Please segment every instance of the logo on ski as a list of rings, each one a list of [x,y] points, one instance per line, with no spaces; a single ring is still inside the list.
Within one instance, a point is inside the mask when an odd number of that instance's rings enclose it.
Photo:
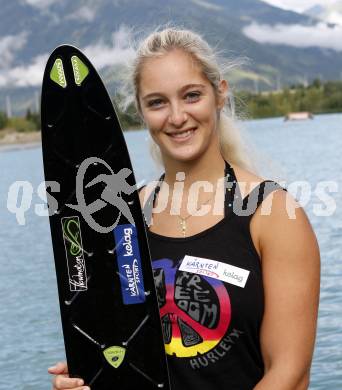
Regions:
[[[78,216],[74,216],[72,217],[64,217],[61,221],[62,225],[63,237],[65,248],[68,268],[69,280],[70,291],[83,291],[87,290],[87,279],[85,263],[83,252],[82,238],[81,234],[80,225],[80,221]]]
[[[64,71],[63,63],[61,59],[59,58],[58,57],[55,61],[50,73],[50,77],[52,81],[53,81],[63,88],[66,88],[67,84]]]
[[[71,59],[72,66],[74,75],[75,83],[79,86],[80,86],[89,73],[89,71],[85,64],[76,56],[72,56]]]
[[[76,197],[78,204],[67,204],[67,206],[81,213],[84,219],[93,230],[99,233],[110,233],[118,224],[122,215],[127,219],[130,224],[134,225],[134,220],[132,214],[128,205],[122,197],[122,193],[130,195],[135,191],[135,186],[128,185],[126,178],[133,172],[127,168],[123,168],[115,174],[107,162],[97,157],[89,157],[83,161],[78,170],[76,178]],[[105,227],[101,225],[91,216],[109,204],[113,206],[119,211],[116,219],[112,225]],[[84,189],[91,187],[101,182],[105,184],[101,194],[101,199],[97,199],[93,202],[89,204],[86,203]],[[89,167],[97,165],[105,167],[109,172],[109,174],[100,174],[84,186],[84,178]]]

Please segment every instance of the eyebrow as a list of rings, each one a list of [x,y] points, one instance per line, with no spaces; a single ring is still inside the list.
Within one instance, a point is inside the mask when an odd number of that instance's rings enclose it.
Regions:
[[[196,87],[197,88],[205,88],[205,85],[199,84],[187,84],[181,88],[179,92],[182,92],[190,88]],[[148,94],[143,97],[142,96],[142,100],[145,100],[153,96],[158,95],[163,95],[163,93],[159,92],[154,92],[149,94]]]

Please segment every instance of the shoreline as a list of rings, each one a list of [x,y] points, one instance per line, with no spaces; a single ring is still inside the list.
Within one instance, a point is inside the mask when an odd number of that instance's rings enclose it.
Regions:
[[[4,129],[0,131],[0,135],[4,135],[0,139],[0,152],[3,151],[22,149],[27,149],[37,147],[41,145],[41,131],[27,132],[28,133],[15,131],[12,129]]]
[[[22,150],[27,149],[36,148],[41,146],[41,131],[23,132],[19,132],[12,128],[6,128],[0,130],[0,152],[6,151],[17,150]],[[270,120],[279,119],[283,121],[283,117],[266,117],[264,118],[249,118],[246,120],[241,121],[244,122],[255,121],[262,120]],[[339,111],[338,113],[327,113],[315,114],[315,117],[319,117],[325,115],[342,115]],[[125,128],[125,132],[145,130],[144,128]]]

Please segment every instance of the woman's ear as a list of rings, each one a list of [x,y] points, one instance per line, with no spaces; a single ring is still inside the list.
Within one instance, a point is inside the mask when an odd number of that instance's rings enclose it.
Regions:
[[[228,87],[228,83],[226,80],[222,79],[223,80],[220,80],[218,87],[218,100],[217,105],[218,103],[218,108],[221,109],[223,108],[227,98],[229,86]]]

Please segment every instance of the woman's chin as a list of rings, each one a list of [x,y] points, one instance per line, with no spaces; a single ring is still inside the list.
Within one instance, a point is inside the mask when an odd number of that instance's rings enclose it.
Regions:
[[[201,150],[188,150],[184,151],[178,150],[180,151],[168,151],[167,156],[168,159],[179,162],[184,162],[184,163],[193,161],[197,159],[201,154]]]

